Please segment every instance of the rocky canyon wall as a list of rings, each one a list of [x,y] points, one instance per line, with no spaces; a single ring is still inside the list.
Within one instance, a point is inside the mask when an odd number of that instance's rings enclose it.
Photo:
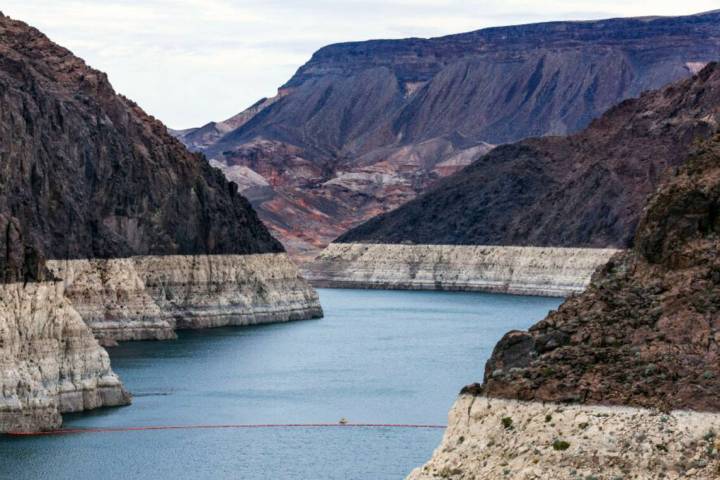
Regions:
[[[594,249],[572,248],[453,245],[352,244],[330,244],[305,271],[306,278],[316,286],[339,288],[374,288],[424,290],[480,291],[530,295],[563,296],[582,291],[589,282],[593,272],[619,250],[611,249]]]
[[[720,134],[689,149],[687,161],[651,196],[642,214],[632,248],[615,256],[595,273],[585,292],[570,298],[527,331],[509,331],[498,343],[486,365],[482,383],[465,387],[452,413],[445,440],[430,462],[410,476],[413,480],[436,478],[492,480],[499,478],[527,479],[592,478],[606,480],[621,478],[649,479],[720,479],[720,216]]]
[[[107,353],[99,344],[86,324],[64,295],[62,282],[42,282],[38,283],[13,283],[0,285],[0,432],[32,432],[60,427],[62,412],[74,412],[108,406],[124,405],[130,403],[130,396],[124,389],[119,379],[112,371]]]
[[[297,268],[283,252],[247,255],[142,256],[122,259],[54,260],[48,262],[49,269],[64,282],[67,297],[101,342],[108,345],[127,340],[161,340],[175,338],[175,329],[192,329],[225,326],[237,326],[322,317],[322,312],[317,294],[300,275]]]
[[[108,357],[93,336],[93,332],[107,345],[119,340],[175,337],[174,329],[245,324],[316,317],[322,314],[315,294],[284,255],[283,247],[266,229],[245,197],[199,154],[193,154],[167,132],[167,128],[132,101],[116,93],[105,74],[88,66],[85,62],[28,25],[0,14],[0,259],[0,431],[54,429],[61,423],[60,413],[126,403],[129,399],[110,369]]]
[[[261,218],[294,257],[307,262],[336,237],[372,218],[391,211],[438,185],[446,177],[481,159],[491,147],[535,136],[575,134],[618,102],[696,74],[703,65],[718,60],[720,49],[720,11],[681,17],[625,18],[575,22],[558,22],[491,28],[451,36],[340,43],[322,48],[270,99],[265,99],[231,119],[176,133],[190,147],[214,159],[252,202]],[[545,245],[605,247],[611,245],[595,232],[606,233],[615,242],[632,237],[633,207],[624,212],[629,200],[639,206],[655,187],[662,170],[646,140],[633,144],[623,141],[623,135],[601,128],[592,143],[583,138],[575,145],[553,141],[528,144],[533,161],[520,166],[522,151],[503,149],[473,171],[459,174],[475,187],[466,195],[481,205],[463,210],[465,202],[429,204],[429,208],[461,210],[466,219],[452,214],[433,218],[438,227],[376,231],[378,226],[362,230],[366,239],[372,233],[378,243],[398,243],[388,237],[408,237],[416,243],[455,243],[446,239],[465,229],[444,228],[446,224],[479,226],[473,234],[484,238],[518,236],[515,242],[476,241],[472,244],[536,245],[539,239]],[[675,124],[686,122],[677,114],[672,123],[655,125],[642,136],[666,138],[659,150],[686,145]],[[631,128],[619,128],[629,139],[663,115],[664,100],[638,111],[646,117]],[[610,171],[602,163],[586,171],[584,157],[595,159],[616,152],[628,160]],[[523,214],[556,235],[532,234],[513,212],[512,205],[520,205]],[[575,177],[567,188],[580,193],[572,204],[554,200],[565,176]],[[509,213],[484,207],[506,201]],[[569,218],[557,207],[570,210],[577,205],[579,211]],[[433,242],[415,239],[430,231]],[[562,235],[566,228],[581,224],[573,233]],[[611,211],[597,219],[594,211]],[[608,144],[597,146],[598,135]],[[577,244],[578,237],[592,244]]]

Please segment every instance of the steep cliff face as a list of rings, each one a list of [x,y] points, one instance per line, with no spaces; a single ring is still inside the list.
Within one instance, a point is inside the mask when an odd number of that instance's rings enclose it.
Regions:
[[[84,62],[27,25],[0,17],[0,99],[1,110],[0,142],[3,146],[0,181],[0,243],[0,268],[6,281],[50,278],[54,276],[44,267],[46,258],[53,259],[53,275],[63,279],[79,310],[91,325],[109,319],[127,327],[124,333],[117,329],[117,339],[135,338],[148,322],[161,317],[156,300],[145,289],[143,271],[137,271],[135,257],[157,258],[158,265],[171,265],[175,260],[162,261],[163,257],[215,255],[222,258],[214,262],[227,268],[231,290],[247,283],[240,271],[260,284],[241,256],[271,254],[284,278],[292,276],[281,246],[264,227],[245,198],[237,193],[237,188],[198,154],[189,153],[163,126],[130,101],[114,93],[105,75],[86,66]],[[311,288],[305,284],[306,311],[318,313],[317,299]],[[296,273],[289,294],[303,284]],[[252,315],[251,311],[240,309],[235,314]],[[71,265],[58,260],[78,260]],[[283,298],[279,289],[274,301]],[[213,301],[211,294],[202,303]],[[268,303],[261,310],[274,308]],[[236,304],[244,303],[241,295]]]
[[[9,283],[0,285],[0,432],[29,432],[59,427],[61,423],[61,413],[74,412],[106,406],[124,405],[130,403],[130,397],[110,367],[109,357],[80,316],[64,296],[62,284],[57,282]]]
[[[258,220],[250,205],[222,175],[198,155],[189,153],[158,121],[150,117],[131,101],[116,94],[104,74],[86,66],[83,61],[27,25],[2,17],[0,21],[0,143],[3,147],[0,169],[0,212],[12,219],[25,244],[49,258],[104,258],[137,255],[202,254],[240,254],[278,252],[283,250]],[[7,244],[3,235],[3,249],[22,251],[12,240]],[[6,271],[12,263],[3,255],[1,267]]]
[[[305,270],[305,277],[316,286],[336,288],[378,288],[389,289],[483,291],[526,295],[565,296],[582,291],[590,281],[590,277],[597,267],[604,264],[617,250],[597,249],[430,245],[331,244]]]
[[[489,29],[432,39],[383,40],[333,45],[321,49],[280,90],[277,98],[255,105],[233,130],[224,133],[226,122],[197,130],[180,133],[188,145],[229,166],[244,166],[263,176],[270,186],[249,194],[261,217],[293,253],[307,256],[352,226],[398,206],[430,187],[439,178],[457,171],[483,155],[491,145],[515,141],[532,136],[574,133],[619,101],[696,73],[700,65],[717,59],[720,52],[720,12],[672,18],[619,19],[589,22],[560,22]]]
[[[60,413],[127,403],[129,398],[110,369],[107,354],[99,346],[83,318],[104,342],[143,338],[173,338],[175,328],[255,323],[318,317],[322,313],[315,293],[285,256],[281,244],[272,237],[234,185],[200,155],[190,153],[162,125],[129,100],[116,94],[104,74],[95,70],[33,28],[0,14],[0,333],[0,352],[3,374],[0,378],[0,431],[49,429],[59,426]]]
[[[651,197],[638,228],[633,249],[616,255],[607,265],[597,271],[587,291],[566,301],[560,308],[526,332],[514,331],[502,337],[486,366],[484,383],[466,386],[453,414],[461,420],[454,422],[432,460],[410,478],[496,478],[501,466],[521,478],[561,478],[573,470],[606,479],[618,474],[633,478],[717,478],[719,474],[717,429],[720,424],[720,192],[720,135],[696,148],[687,163]],[[495,441],[507,441],[508,445],[493,447]],[[516,440],[537,448],[522,448]],[[552,457],[540,458],[546,450]]]
[[[582,295],[572,298],[528,332],[510,332],[498,345],[486,368],[484,392],[493,396],[530,400],[567,401],[720,411],[720,247],[718,207],[720,203],[720,136],[700,148],[673,179],[651,198],[637,233],[635,249],[616,257],[597,273],[588,290]]]
[[[464,170],[440,182],[429,192],[392,212],[375,218],[340,237],[339,242],[515,245],[625,248],[630,245],[644,203],[665,176],[685,160],[688,148],[695,142],[707,138],[717,131],[720,120],[720,65],[712,64],[692,78],[624,102],[610,110],[581,133],[567,137],[547,137],[499,147]]]

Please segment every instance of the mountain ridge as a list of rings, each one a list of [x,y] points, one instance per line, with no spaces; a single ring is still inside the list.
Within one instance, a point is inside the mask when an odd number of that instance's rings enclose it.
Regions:
[[[0,266],[7,278],[24,278],[23,260],[127,257],[133,255],[212,254],[282,252],[282,247],[260,222],[248,201],[237,192],[237,188],[198,154],[191,153],[167,131],[166,127],[126,97],[116,94],[105,74],[93,69],[66,49],[54,43],[38,30],[6,17],[0,17],[0,98],[3,103],[4,121],[0,127],[3,150],[0,181],[0,220],[4,231],[13,232],[0,238],[1,249]],[[37,268],[25,265],[24,269],[37,275]]]
[[[692,75],[707,63],[720,58],[720,12],[701,15],[650,19],[619,19],[584,22],[557,22],[493,28],[432,39],[378,40],[337,44],[322,48],[279,89],[277,96],[247,112],[241,125],[226,133],[213,124],[179,136],[190,148],[201,151],[237,178],[261,217],[296,258],[306,261],[337,236],[374,216],[394,209],[425,191],[442,178],[477,160],[493,146],[534,136],[563,135],[578,131],[619,101]],[[266,181],[247,184],[236,167],[248,168]]]
[[[681,165],[687,150],[696,140],[707,138],[717,131],[720,120],[720,66],[715,62],[693,77],[655,92],[648,92],[636,99],[625,100],[591,123],[587,129],[573,136],[535,138],[499,147],[463,170],[441,181],[429,191],[394,211],[372,219],[339,237],[338,242],[505,245],[626,248],[630,245],[644,200],[659,184],[668,171]]]

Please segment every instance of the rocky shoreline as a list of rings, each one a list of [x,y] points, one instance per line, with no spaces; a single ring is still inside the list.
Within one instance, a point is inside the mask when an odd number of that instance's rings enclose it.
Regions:
[[[33,432],[57,428],[61,425],[61,414],[111,406],[128,405],[131,398],[111,369],[109,355],[99,344],[86,324],[64,295],[62,282],[23,283],[0,284],[0,393],[0,432]]]
[[[118,341],[137,340],[163,340],[175,338],[175,330],[248,325],[323,317],[317,294],[301,276],[296,266],[284,252],[246,255],[197,255],[145,256],[117,259],[69,260],[53,260],[48,262],[49,269],[58,277],[63,279],[67,296],[73,305],[103,344],[112,345]]]
[[[130,404],[130,396],[112,370],[107,352],[102,347],[130,340],[164,340],[176,338],[175,330],[249,325],[323,317],[318,295],[300,275],[296,265],[283,253],[247,255],[144,256],[118,259],[66,260],[51,260],[46,263],[54,281],[4,284],[0,288],[0,432],[32,432],[56,429],[63,423],[60,414]]]
[[[342,288],[470,291],[563,297],[583,291],[597,267],[607,262],[619,250],[609,249],[444,245],[356,244],[335,243],[328,246],[315,261],[305,267],[303,274],[315,287]]]
[[[49,430],[59,427],[62,413],[129,403],[130,398],[111,369],[109,358],[94,335],[106,346],[121,340],[174,339],[176,329],[239,325],[320,317],[322,313],[317,296],[287,257],[282,246],[261,223],[246,197],[201,155],[190,153],[162,124],[129,99],[115,92],[105,73],[96,70],[34,28],[0,14],[0,98],[3,114],[0,131],[3,152],[0,164],[0,432]]]
[[[637,479],[682,478],[715,479],[720,477],[720,310],[720,145],[720,134],[692,149],[686,163],[650,198],[637,229],[632,249],[615,256],[594,274],[591,283],[583,293],[572,297],[527,331],[510,331],[498,342],[485,368],[483,383],[465,387],[453,411],[445,439],[429,464],[409,476],[413,480],[433,478],[478,479],[632,478]]]
[[[430,461],[410,474],[407,480],[426,480],[442,478],[488,480],[507,478],[522,480],[592,479],[600,480],[629,479],[643,480],[688,478],[693,479],[711,479],[720,476],[720,414],[677,410],[666,413],[642,408],[599,406],[517,401],[462,394],[449,414],[449,425],[442,442]]]

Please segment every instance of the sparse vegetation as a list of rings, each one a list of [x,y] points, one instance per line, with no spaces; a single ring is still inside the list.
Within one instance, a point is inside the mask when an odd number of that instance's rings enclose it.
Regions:
[[[506,430],[511,430],[513,427],[513,421],[511,417],[503,417],[501,421],[503,426]]]
[[[558,451],[562,451],[566,450],[570,447],[570,443],[566,441],[558,439],[553,442],[552,446],[554,450]]]

